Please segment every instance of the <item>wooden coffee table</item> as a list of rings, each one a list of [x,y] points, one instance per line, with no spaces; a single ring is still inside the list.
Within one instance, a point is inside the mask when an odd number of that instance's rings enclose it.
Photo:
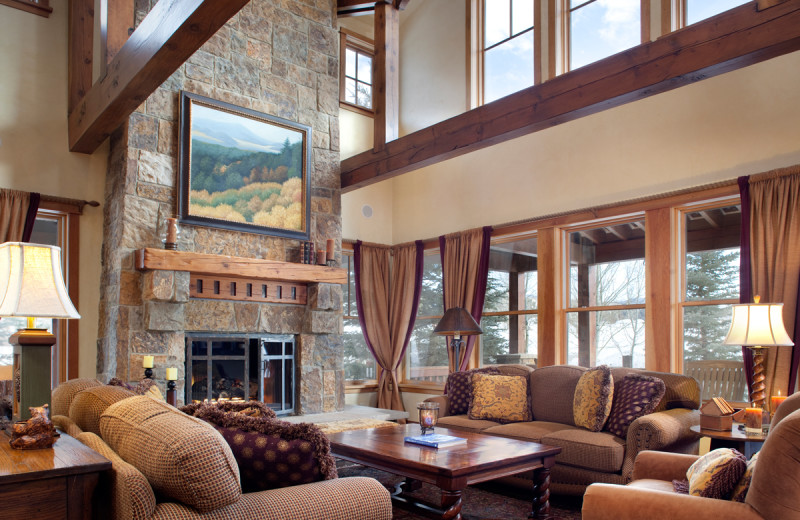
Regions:
[[[437,427],[435,433],[467,438],[467,443],[436,449],[404,442],[404,436],[420,435],[419,424],[407,424],[393,427],[346,431],[328,435],[333,455],[339,458],[406,477],[405,481],[397,485],[392,497],[394,503],[407,509],[417,510],[434,517],[457,520],[461,519],[461,498],[463,490],[469,485],[533,470],[533,493],[531,519],[545,518],[549,512],[549,493],[550,471],[561,448],[483,434]],[[412,498],[408,493],[420,488],[422,481],[441,488],[441,506],[429,504]]]

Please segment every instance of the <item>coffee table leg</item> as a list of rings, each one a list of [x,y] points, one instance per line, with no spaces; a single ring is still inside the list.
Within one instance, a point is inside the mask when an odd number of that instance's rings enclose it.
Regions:
[[[550,509],[549,500],[550,493],[549,489],[550,483],[550,466],[540,468],[534,471],[533,480],[533,491],[532,510],[528,517],[532,519],[543,519],[547,517]]]
[[[441,500],[442,514],[441,518],[444,520],[461,520],[462,518],[461,513],[462,503],[461,499],[462,491],[449,491],[441,490]]]

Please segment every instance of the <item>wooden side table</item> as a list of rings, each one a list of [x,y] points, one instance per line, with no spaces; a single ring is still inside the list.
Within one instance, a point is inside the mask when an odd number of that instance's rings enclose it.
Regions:
[[[4,432],[0,432],[0,501],[3,505],[3,518],[50,520],[90,520],[92,516],[92,496],[100,472],[111,468],[111,462],[74,438],[62,433],[52,448],[36,450],[14,450],[9,445],[10,437]]]
[[[766,433],[756,434],[746,434],[745,431],[738,429],[739,423],[734,422],[732,426],[731,430],[721,431],[707,429],[703,429],[698,425],[691,426],[690,430],[710,438],[710,449],[725,448],[734,448],[743,454],[749,459],[754,454],[760,450],[761,446],[766,438]]]

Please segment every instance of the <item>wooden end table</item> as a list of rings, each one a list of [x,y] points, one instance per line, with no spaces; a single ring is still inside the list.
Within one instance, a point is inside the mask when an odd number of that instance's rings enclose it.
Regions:
[[[735,449],[750,459],[752,455],[759,451],[766,437],[766,433],[756,434],[749,434],[742,430],[737,429],[740,423],[734,422],[731,429],[721,431],[701,428],[699,425],[695,425],[690,428],[691,431],[710,438],[710,449],[725,448],[731,448]]]
[[[4,432],[0,432],[0,501],[3,505],[3,518],[47,520],[90,520],[92,516],[92,496],[100,472],[111,468],[112,462],[63,432],[52,448],[35,450],[13,450],[9,444],[10,437]]]
[[[461,520],[461,498],[463,490],[469,485],[533,470],[533,493],[531,518],[538,519],[547,517],[549,513],[549,497],[550,471],[561,448],[490,435],[436,427],[435,433],[466,438],[467,443],[436,449],[404,442],[404,436],[420,435],[419,424],[407,424],[393,427],[339,432],[328,435],[332,454],[336,457],[405,477],[405,481],[397,485],[391,499],[398,506],[436,518]],[[437,506],[414,499],[408,493],[420,488],[422,481],[435,485],[441,489],[441,505]]]

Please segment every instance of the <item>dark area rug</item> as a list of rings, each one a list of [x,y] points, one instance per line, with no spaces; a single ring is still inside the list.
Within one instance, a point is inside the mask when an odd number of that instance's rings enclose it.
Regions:
[[[468,487],[462,497],[462,515],[465,520],[526,520],[531,510],[530,494],[518,488],[497,483],[488,482],[483,484]],[[402,481],[403,477],[337,459],[339,477],[366,476],[374,478],[392,490],[396,484]],[[550,501],[550,520],[580,520],[582,497],[552,495]],[[439,504],[439,490],[434,486],[424,483],[422,488],[414,492],[413,496],[430,503]],[[393,515],[394,520],[421,520],[429,517],[409,512],[394,506]]]

